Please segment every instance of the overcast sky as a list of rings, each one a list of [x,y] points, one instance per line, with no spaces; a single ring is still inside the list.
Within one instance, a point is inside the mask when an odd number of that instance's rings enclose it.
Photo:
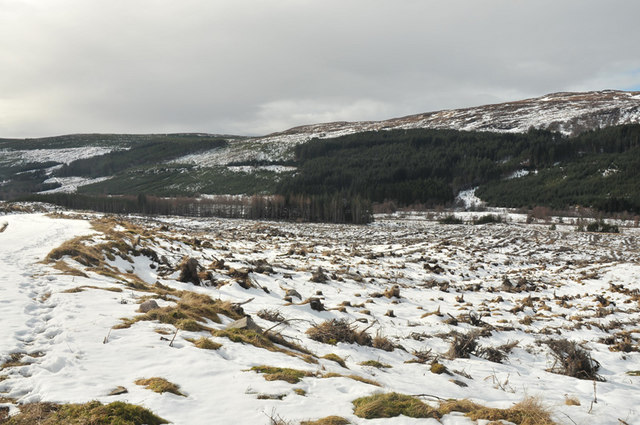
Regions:
[[[200,132],[260,135],[303,124],[343,120],[377,120],[430,111],[533,97],[552,92],[612,89],[640,89],[640,1],[631,0],[261,0],[0,0],[0,137],[32,137],[84,132],[156,133],[163,132]]]

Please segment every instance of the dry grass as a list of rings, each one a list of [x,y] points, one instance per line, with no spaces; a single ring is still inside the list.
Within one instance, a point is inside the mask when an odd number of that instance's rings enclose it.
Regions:
[[[476,350],[477,346],[477,340],[479,336],[478,332],[472,331],[466,334],[454,333],[454,338],[446,355],[449,359],[462,358],[468,358]]]
[[[599,362],[593,359],[589,353],[575,342],[564,340],[550,340],[545,342],[551,350],[554,358],[554,363],[550,369],[551,372],[574,377],[579,379],[603,381],[603,378],[596,373],[600,366]]]
[[[453,411],[462,412],[473,421],[477,421],[481,419],[492,421],[506,421],[511,422],[517,425],[555,425],[555,423],[551,418],[549,410],[544,407],[538,399],[534,398],[528,398],[507,409],[489,408],[472,402],[468,400],[459,400],[447,401],[440,404],[438,411],[440,415],[448,414]]]
[[[394,350],[395,348],[394,344],[388,338],[378,334],[373,338],[372,342],[372,346],[375,348],[390,352]]]
[[[0,371],[6,369],[10,368],[15,367],[25,366],[30,364],[29,362],[25,362],[22,360],[25,355],[25,353],[11,353],[10,356],[9,360],[1,364],[0,365]]]
[[[574,406],[580,406],[581,404],[578,398],[574,397],[565,396],[565,405]]]
[[[92,285],[83,285],[81,286],[72,288],[62,291],[62,293],[75,293],[82,292],[87,289],[95,289],[102,290],[119,293],[123,292],[121,288],[117,287],[100,287]]]
[[[363,397],[353,400],[354,410],[354,414],[359,417],[367,419],[382,418],[389,418],[401,415],[417,418],[434,418],[439,419],[438,411],[414,397],[397,393],[388,393],[386,394],[375,394],[371,396]]]
[[[130,318],[123,319],[122,323],[113,327],[117,329],[128,328],[133,324],[140,321],[151,321],[156,320],[161,323],[173,325],[179,329],[190,331],[212,330],[203,323],[210,320],[216,323],[220,323],[219,313],[236,320],[242,317],[230,302],[219,300],[214,300],[207,295],[188,291],[182,291],[171,295],[179,296],[180,298],[176,305],[159,308],[151,310],[147,313]],[[161,290],[154,289],[161,292]]]
[[[352,423],[345,418],[338,416],[330,416],[313,421],[302,421],[299,425],[347,425]]]
[[[151,390],[157,393],[163,393],[167,392],[181,396],[185,397],[187,396],[180,391],[179,386],[166,380],[166,379],[159,377],[154,377],[146,379],[139,379],[133,382],[137,385],[143,386],[147,389]]]
[[[374,360],[369,360],[361,362],[358,364],[362,366],[367,366],[374,367],[380,369],[387,368],[391,368],[392,366],[388,364],[384,364],[378,361]]]
[[[54,263],[53,268],[61,272],[66,275],[76,276],[88,278],[89,277],[85,273],[78,269],[70,266],[63,260],[59,260]]]
[[[212,335],[218,337],[224,337],[230,339],[232,342],[248,344],[274,352],[281,352],[288,355],[301,358],[309,363],[313,363],[317,362],[311,353],[303,347],[285,340],[281,335],[269,333],[268,334],[248,329],[243,329],[233,328],[235,329],[216,330],[212,331]]]
[[[306,332],[308,336],[312,339],[320,342],[334,345],[338,342],[356,343],[360,345],[371,346],[372,344],[372,338],[364,331],[358,331],[345,319],[332,319],[310,327]]]
[[[222,344],[220,344],[209,339],[205,337],[202,337],[198,339],[185,339],[188,341],[193,343],[195,347],[202,349],[212,350],[216,350],[222,347]]]
[[[303,377],[313,377],[318,375],[313,372],[295,369],[266,366],[262,365],[263,366],[255,366],[250,369],[258,373],[262,373],[265,380],[270,381],[279,380],[294,384],[298,383]]]
[[[339,356],[333,353],[330,353],[320,357],[324,359],[330,360],[337,363],[344,368],[347,368],[345,361]]]
[[[341,377],[350,379],[367,384],[380,387],[382,386],[380,383],[374,380],[357,375],[353,374],[346,375],[337,373],[327,373],[323,375],[322,374],[321,378],[328,378]]]
[[[8,419],[3,425],[53,425],[66,424],[89,425],[137,425],[141,424],[156,425],[170,423],[147,410],[141,407],[121,402],[114,402],[103,406],[98,400],[83,404],[77,404],[59,405],[51,403],[32,403],[20,405],[20,413]]]
[[[388,418],[402,415],[419,418],[432,418],[439,419],[452,412],[461,412],[474,421],[482,420],[495,421],[507,421],[519,425],[555,425],[548,410],[535,398],[528,398],[517,404],[507,409],[489,408],[467,400],[449,400],[441,402],[437,408],[431,407],[415,397],[396,393],[389,393],[385,394],[377,394],[367,397],[360,398],[353,401],[355,415],[366,419],[381,418]]]
[[[104,264],[104,257],[98,245],[94,246],[89,246],[83,243],[88,240],[88,236],[80,236],[65,242],[58,247],[51,250],[45,258],[45,262],[52,263],[56,262],[66,256],[70,257],[75,261],[87,267],[96,267]]]

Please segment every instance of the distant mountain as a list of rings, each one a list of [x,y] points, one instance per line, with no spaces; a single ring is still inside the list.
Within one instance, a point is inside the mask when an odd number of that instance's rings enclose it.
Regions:
[[[585,131],[617,125],[640,123],[640,92],[632,92],[608,90],[576,93],[561,92],[530,99],[461,109],[437,111],[380,121],[338,122],[300,126],[265,136],[234,141],[228,145],[226,149],[184,158],[181,160],[201,165],[222,165],[232,162],[287,160],[292,158],[292,147],[315,138],[333,138],[361,132],[400,129],[450,129],[470,131],[481,131],[519,133],[525,132],[530,128],[551,130],[570,136],[575,136]]]

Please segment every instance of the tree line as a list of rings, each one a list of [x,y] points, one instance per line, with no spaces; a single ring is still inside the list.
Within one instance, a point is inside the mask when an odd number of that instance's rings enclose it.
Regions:
[[[88,195],[64,193],[30,195],[22,200],[49,203],[63,207],[78,210],[89,210],[107,213],[120,214],[172,215],[179,216],[258,219],[310,222],[321,222],[365,224],[373,220],[371,203],[358,196],[353,197],[340,194],[316,196],[294,195],[288,196],[274,195],[266,196],[256,195],[248,197],[228,196],[216,196],[208,198],[198,198],[178,197],[168,198],[149,196],[144,194],[115,196],[101,195]]]

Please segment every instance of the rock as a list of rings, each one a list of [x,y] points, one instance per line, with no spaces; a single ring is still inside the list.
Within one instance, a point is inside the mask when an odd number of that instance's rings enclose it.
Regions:
[[[296,297],[300,299],[302,299],[301,294],[300,296],[299,292],[294,289],[287,289],[285,295],[288,297]]]
[[[263,331],[261,327],[256,324],[250,316],[246,316],[242,318],[231,323],[227,325],[226,329],[244,329],[253,330],[259,332]]]
[[[319,311],[325,311],[324,306],[319,298],[314,298],[316,297],[312,298],[309,298],[309,304],[312,310]]]
[[[253,263],[254,266],[252,270],[254,273],[267,274],[273,274],[274,272],[273,267],[264,259],[259,259],[254,262]]]
[[[396,297],[396,298],[400,298],[400,287],[397,285],[393,285],[393,286],[385,291],[384,294],[387,298]]]
[[[396,317],[393,310],[388,310],[385,314],[385,316],[391,317],[393,317],[391,318]]]
[[[318,267],[312,274],[311,281],[317,283],[325,283],[328,279],[328,278],[321,267]]]
[[[109,393],[108,396],[112,396],[124,394],[129,392],[128,391],[125,387],[121,386],[118,386]]]
[[[178,280],[182,282],[189,282],[199,286],[201,282],[198,273],[198,271],[201,267],[196,259],[187,257],[183,261],[180,266],[180,275]]]
[[[8,226],[8,222],[4,221],[5,222],[0,223],[0,233],[4,232],[5,230]]]
[[[139,312],[146,313],[150,311],[151,310],[159,308],[159,306],[155,300],[151,299],[147,300],[140,304],[139,308],[138,309]]]

